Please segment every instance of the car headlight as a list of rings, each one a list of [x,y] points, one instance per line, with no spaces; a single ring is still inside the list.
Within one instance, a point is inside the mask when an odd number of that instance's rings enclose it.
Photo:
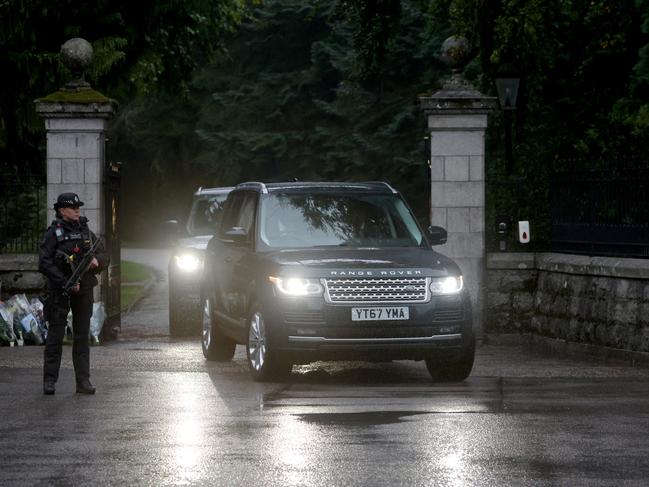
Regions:
[[[174,256],[177,267],[181,270],[187,272],[194,272],[198,270],[202,267],[202,259],[193,254],[189,253],[183,253],[185,254],[176,255]]]
[[[288,296],[312,296],[321,295],[323,292],[323,287],[318,280],[294,277],[284,278],[269,276],[269,281],[274,284],[279,293]]]
[[[433,295],[442,295],[455,294],[460,292],[463,288],[463,277],[461,276],[456,277],[450,276],[451,277],[437,278],[433,278],[431,282],[430,288]]]

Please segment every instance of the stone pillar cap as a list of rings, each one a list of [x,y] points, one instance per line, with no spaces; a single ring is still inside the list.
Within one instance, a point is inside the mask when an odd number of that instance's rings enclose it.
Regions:
[[[72,72],[74,79],[67,83],[63,89],[90,88],[90,84],[84,80],[84,71],[92,64],[93,56],[93,49],[91,44],[86,40],[82,38],[72,38],[65,42],[61,47],[60,55],[62,63]]]
[[[476,90],[463,76],[461,72],[463,67],[469,62],[472,56],[470,46],[466,38],[458,36],[451,36],[444,41],[441,50],[440,59],[452,69],[452,77],[444,83],[443,88],[431,95],[419,95],[421,109],[428,114],[442,111],[449,114],[479,114],[488,113],[494,110],[497,104],[497,97],[488,97]]]
[[[474,89],[470,88],[461,90],[449,89],[445,88],[431,95],[422,95],[418,97],[420,102],[420,107],[426,114],[442,112],[450,114],[486,114],[495,110],[497,106],[497,98],[486,96]]]
[[[61,90],[39,99],[35,100],[35,104],[36,112],[45,118],[112,118],[118,103],[114,100],[106,97],[97,91],[90,89],[84,89],[72,92]]]
[[[71,38],[61,46],[61,61],[72,73],[74,78],[59,90],[35,101],[36,110],[43,118],[112,118],[118,103],[93,89],[83,78],[83,72],[92,63],[93,53],[92,45],[86,40],[81,38]]]

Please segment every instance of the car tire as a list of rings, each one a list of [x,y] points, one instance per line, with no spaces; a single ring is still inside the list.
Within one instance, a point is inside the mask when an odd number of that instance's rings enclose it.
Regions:
[[[261,310],[258,306],[254,306],[248,322],[248,337],[246,343],[246,352],[249,368],[254,380],[261,382],[272,381],[280,381],[288,376],[291,372],[292,364],[290,360],[284,355],[272,348],[272,344],[268,340],[267,325]]]
[[[169,331],[170,335],[175,337],[186,336],[196,336],[200,335],[201,325],[201,313],[202,309],[198,300],[178,295],[170,280],[169,285]]]
[[[201,343],[204,356],[207,360],[211,361],[226,362],[232,360],[236,347],[236,342],[222,332],[219,328],[213,312],[212,301],[208,298],[202,298],[201,301],[203,313]]]
[[[439,353],[432,353],[425,358],[426,366],[433,380],[437,382],[457,382],[464,381],[470,374],[473,367],[475,354],[475,341],[471,338],[471,344],[463,347],[461,349],[452,351],[440,350]]]

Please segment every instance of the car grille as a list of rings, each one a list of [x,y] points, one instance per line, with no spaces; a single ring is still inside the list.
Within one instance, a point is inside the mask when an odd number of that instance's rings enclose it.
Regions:
[[[324,279],[327,301],[331,303],[389,303],[404,302],[421,303],[429,300],[429,278],[347,278],[345,279]]]

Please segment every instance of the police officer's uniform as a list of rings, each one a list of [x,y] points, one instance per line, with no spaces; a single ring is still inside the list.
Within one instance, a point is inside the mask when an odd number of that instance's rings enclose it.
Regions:
[[[69,297],[62,294],[63,287],[73,272],[72,267],[80,262],[87,251],[97,238],[87,225],[88,220],[81,216],[78,222],[66,221],[58,215],[46,232],[40,245],[39,260],[39,271],[48,278],[48,297],[45,310],[49,325],[44,355],[44,393],[54,394],[54,385],[58,378],[68,311],[72,309],[73,321],[73,341],[72,354],[77,386],[77,392],[93,394],[95,390],[89,380],[89,330],[93,301],[93,289],[98,283],[96,275],[108,266],[109,258],[100,242],[94,253],[100,267],[86,271],[80,282],[79,292],[72,292]],[[58,198],[53,209],[84,206],[75,193],[63,193]]]

